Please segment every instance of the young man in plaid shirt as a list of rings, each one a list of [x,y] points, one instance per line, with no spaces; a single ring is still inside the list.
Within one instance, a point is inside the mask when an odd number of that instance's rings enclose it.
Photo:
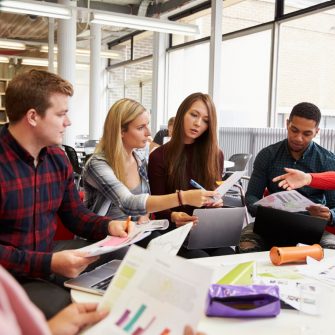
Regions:
[[[9,123],[2,128],[0,134],[0,264],[13,274],[25,289],[32,300],[49,318],[62,308],[70,303],[70,296],[68,291],[62,287],[61,277],[73,278],[79,275],[90,264],[96,261],[97,257],[85,258],[83,253],[74,249],[90,243],[83,240],[75,240],[55,246],[53,241],[57,222],[56,217],[59,216],[65,226],[75,234],[91,240],[100,240],[108,234],[119,236],[126,236],[124,221],[112,221],[108,218],[99,216],[89,211],[81,202],[74,183],[72,167],[63,151],[60,147],[65,130],[71,123],[68,116],[68,100],[73,94],[72,85],[57,75],[44,71],[32,70],[16,76],[10,83],[6,91],[6,107]]]

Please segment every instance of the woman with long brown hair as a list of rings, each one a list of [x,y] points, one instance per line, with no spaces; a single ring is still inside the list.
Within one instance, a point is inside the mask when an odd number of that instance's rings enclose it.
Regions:
[[[217,137],[217,120],[215,107],[211,98],[208,94],[198,93],[193,93],[183,101],[178,109],[176,116],[171,140],[166,144],[158,148],[150,155],[149,160],[148,172],[150,188],[153,195],[161,195],[173,192],[177,189],[186,191],[191,189],[190,180],[194,180],[208,190],[213,190],[217,187],[215,181],[222,180],[223,162],[223,153],[218,146]],[[154,215],[158,218],[170,219],[170,228],[172,229],[191,221],[196,222],[197,218],[192,215],[194,207],[188,206],[182,201],[182,205],[170,210],[161,211]],[[178,254],[188,258],[233,253],[232,248],[224,248],[208,250],[187,250],[183,247]],[[218,207],[222,206],[222,199],[211,205],[212,206]]]
[[[209,202],[214,192],[202,190],[195,190],[177,193],[176,191],[160,196],[151,196],[147,175],[147,164],[144,158],[139,156],[136,149],[144,149],[150,135],[149,124],[149,114],[141,104],[134,100],[125,98],[115,102],[109,111],[105,121],[103,135],[94,154],[86,164],[83,173],[86,206],[96,213],[109,216],[114,219],[125,219],[130,215],[134,221],[142,222],[148,219],[147,214],[157,211],[177,206],[182,196],[186,203],[199,207]]]

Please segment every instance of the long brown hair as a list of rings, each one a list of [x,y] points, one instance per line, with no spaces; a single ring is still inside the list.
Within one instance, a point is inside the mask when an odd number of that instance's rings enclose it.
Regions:
[[[219,156],[220,151],[217,140],[217,121],[215,105],[209,95],[198,92],[190,95],[182,102],[178,109],[175,120],[171,139],[166,146],[165,152],[168,165],[168,179],[169,191],[173,192],[177,189],[189,189],[189,180],[186,180],[187,158],[184,151],[184,140],[185,136],[184,123],[184,117],[186,113],[196,101],[200,100],[206,105],[208,114],[208,129],[199,137],[195,140],[192,154],[193,158],[192,173],[194,177],[206,189],[211,190],[215,188],[215,182],[221,179]]]
[[[126,185],[125,174],[124,160],[125,158],[125,149],[122,140],[122,131],[127,131],[129,123],[136,119],[140,115],[145,112],[145,108],[138,102],[132,99],[124,98],[116,101],[110,109],[105,120],[103,134],[95,152],[104,154],[107,162],[112,168],[117,178]]]

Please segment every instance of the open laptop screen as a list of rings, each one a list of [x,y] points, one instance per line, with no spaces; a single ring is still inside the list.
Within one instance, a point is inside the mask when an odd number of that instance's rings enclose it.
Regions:
[[[310,244],[319,243],[325,228],[327,221],[323,219],[304,214],[288,212],[268,207],[259,206],[257,210],[254,226],[254,232],[261,236],[264,240],[266,249],[269,249],[273,246],[293,246],[299,243]]]

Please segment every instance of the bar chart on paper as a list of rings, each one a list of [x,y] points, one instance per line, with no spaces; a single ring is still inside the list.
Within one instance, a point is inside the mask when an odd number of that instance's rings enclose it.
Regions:
[[[99,307],[110,310],[110,314],[102,321],[86,331],[84,335],[100,335],[104,334],[123,335],[179,335],[183,332],[186,319],[188,324],[195,327],[201,315],[208,287],[212,274],[211,270],[170,255],[166,253],[151,252],[136,246],[132,246],[120,267],[114,279],[105,294],[102,302]]]
[[[138,308],[132,311],[131,309],[127,309],[122,312],[120,318],[116,321],[116,325],[121,328],[127,333],[133,335],[140,335],[144,334],[149,331],[151,327],[158,318],[152,313],[148,311],[148,306],[142,303]],[[170,330],[167,328],[163,328],[159,335],[166,335],[170,334]]]

